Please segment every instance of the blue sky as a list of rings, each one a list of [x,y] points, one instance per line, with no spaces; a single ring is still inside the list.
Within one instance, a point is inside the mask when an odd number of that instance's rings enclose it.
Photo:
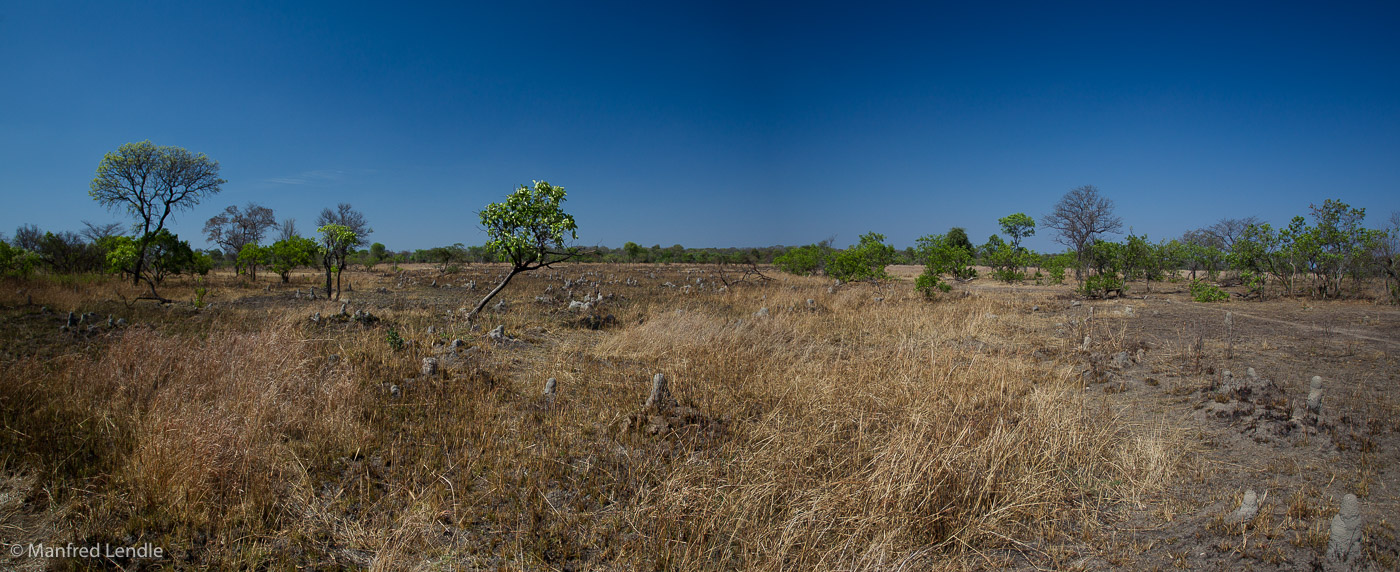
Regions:
[[[0,6],[0,191],[0,233],[30,222],[48,230],[79,230],[82,223],[126,220],[91,201],[86,192],[102,155],[126,142],[146,140],[201,152],[221,162],[224,191],[176,219],[175,232],[201,246],[203,221],[230,204],[260,203],[309,232],[320,209],[348,201],[368,216],[376,240],[395,250],[484,241],[475,212],[536,178],[566,187],[583,245],[744,246],[810,243],[833,236],[843,246],[872,229],[902,248],[921,236],[963,225],[977,243],[996,230],[996,218],[1018,211],[1040,218],[1069,188],[1092,183],[1114,202],[1126,225],[1157,240],[1227,217],[1254,215],[1279,224],[1330,197],[1364,208],[1375,227],[1400,206],[1400,5],[1392,3],[988,3],[504,2],[406,6],[349,2],[2,2]],[[1058,249],[1045,231],[1026,242],[1035,249]]]

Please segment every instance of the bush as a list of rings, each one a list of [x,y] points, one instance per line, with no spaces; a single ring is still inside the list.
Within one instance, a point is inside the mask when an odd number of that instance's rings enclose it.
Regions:
[[[33,271],[39,259],[33,253],[11,245],[4,241],[0,241],[0,276],[24,278],[28,277]]]
[[[825,268],[828,256],[826,250],[818,245],[808,245],[791,249],[776,257],[773,262],[781,270],[797,275],[811,275]]]
[[[927,298],[931,299],[936,297],[938,292],[949,292],[951,289],[951,285],[941,279],[941,276],[930,267],[926,267],[925,271],[915,279],[915,285],[916,291],[920,292]]]
[[[828,275],[844,281],[869,280],[882,280],[890,278],[884,268],[892,262],[895,256],[895,251],[893,247],[884,243],[885,237],[880,234],[871,232],[861,236],[858,244],[836,254],[827,268]]]
[[[1042,263],[1044,269],[1048,276],[1048,283],[1056,285],[1064,282],[1066,275],[1066,270],[1075,263],[1074,253],[1062,253],[1060,254],[1046,256]]]
[[[1080,291],[1083,294],[1090,297],[1107,297],[1108,292],[1113,291],[1117,291],[1121,293],[1126,292],[1127,288],[1122,279],[1115,273],[1110,273],[1106,274],[1096,274],[1087,277],[1081,286]]]
[[[1189,290],[1194,300],[1198,302],[1216,302],[1228,300],[1229,296],[1228,293],[1213,285],[1202,280],[1194,280],[1190,283]]]
[[[972,265],[973,259],[971,249],[963,246],[950,232],[949,235],[930,235],[917,239],[916,258],[928,267],[927,272],[938,276],[949,274],[961,280],[969,280],[977,276],[977,271]]]

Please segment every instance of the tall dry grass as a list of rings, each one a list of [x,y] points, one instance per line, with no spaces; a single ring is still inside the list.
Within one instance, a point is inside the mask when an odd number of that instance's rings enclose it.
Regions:
[[[651,363],[675,377],[680,397],[709,414],[734,420],[731,438],[676,462],[633,506],[632,524],[653,542],[644,548],[675,568],[834,569],[879,569],[940,564],[951,555],[994,546],[1016,546],[1017,538],[1038,537],[1054,528],[1094,521],[1093,507],[1160,485],[1174,465],[1170,443],[1159,435],[1134,435],[1100,409],[1086,404],[1067,367],[1038,366],[1017,354],[1016,333],[988,315],[1012,310],[991,299],[923,306],[904,299],[872,304],[861,290],[828,299],[813,311],[804,302],[813,289],[770,295],[764,303],[781,310],[766,318],[738,318],[697,309],[678,314],[659,310],[654,319],[597,344],[594,354]]]
[[[149,325],[106,334],[52,359],[33,357],[9,362],[0,376],[0,397],[7,426],[5,472],[38,476],[32,495],[46,498],[68,539],[153,538],[192,563],[220,568],[285,564],[375,568],[916,569],[1000,565],[1012,554],[1055,566],[1043,545],[1092,529],[1103,506],[1150,495],[1173,472],[1177,443],[1171,432],[1136,429],[1084,398],[1069,360],[1032,360],[1030,350],[1048,343],[1017,323],[1018,303],[1002,297],[921,301],[906,284],[847,286],[831,294],[822,280],[785,277],[765,285],[688,293],[658,284],[694,276],[677,268],[584,266],[511,284],[512,312],[487,316],[530,342],[525,348],[496,347],[442,311],[464,302],[436,291],[413,291],[423,302],[376,309],[382,324],[312,326],[304,316],[339,307],[328,302],[233,305],[205,313],[148,312]],[[602,281],[641,276],[642,286],[605,285],[620,295],[602,307],[621,324],[598,332],[576,328],[573,314],[529,301],[565,277],[592,271]],[[689,417],[656,434],[636,428],[650,375],[666,373]],[[429,379],[414,375],[435,338],[464,337],[476,350],[465,367]],[[413,350],[390,351],[383,337],[390,326],[417,343]],[[538,395],[546,376],[561,380],[555,402]],[[259,297],[252,287],[227,299]]]

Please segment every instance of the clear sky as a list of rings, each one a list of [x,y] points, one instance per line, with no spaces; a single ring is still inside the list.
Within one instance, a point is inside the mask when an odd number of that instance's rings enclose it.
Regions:
[[[842,246],[873,229],[901,248],[923,235],[962,225],[980,244],[1004,215],[1021,211],[1039,219],[1069,188],[1092,183],[1114,201],[1126,225],[1156,240],[1227,217],[1254,215],[1279,224],[1330,197],[1367,209],[1369,225],[1380,226],[1400,202],[1400,3],[1052,2],[452,2],[440,4],[333,2],[83,2],[0,0],[0,231],[9,236],[24,222],[50,230],[80,230],[81,223],[126,220],[92,202],[86,193],[102,155],[127,142],[147,140],[205,153],[222,165],[223,192],[176,219],[175,232],[203,247],[202,222],[230,204],[260,203],[309,232],[320,209],[348,201],[368,216],[376,240],[395,250],[484,241],[475,212],[536,178],[566,187],[582,245],[758,246],[807,244],[832,236]],[[1044,230],[1027,245],[1058,250]]]

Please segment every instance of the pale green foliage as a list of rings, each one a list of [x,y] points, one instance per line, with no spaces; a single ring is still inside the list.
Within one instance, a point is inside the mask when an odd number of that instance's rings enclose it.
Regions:
[[[487,294],[467,316],[469,321],[519,273],[548,266],[579,254],[577,250],[567,244],[566,240],[576,239],[577,226],[573,217],[562,210],[562,204],[565,199],[565,189],[542,181],[535,181],[532,187],[522,186],[507,197],[506,201],[489,205],[478,214],[488,236],[488,242],[484,245],[487,251],[510,262],[513,267],[498,286]]]
[[[7,242],[0,240],[0,276],[24,278],[31,274],[38,263],[38,257],[33,253],[18,247],[12,246]]]
[[[1218,302],[1228,300],[1229,296],[1228,294],[1216,286],[1201,280],[1192,280],[1189,286],[1189,290],[1194,300],[1200,302]]]
[[[562,210],[561,206],[565,199],[565,189],[542,181],[535,181],[533,187],[522,185],[503,202],[490,204],[478,214],[489,238],[484,247],[511,262],[514,268],[522,270],[536,268],[559,261],[574,254],[565,241],[576,238],[577,225],[573,217]]]
[[[335,276],[335,296],[338,300],[340,275],[344,268],[350,250],[361,243],[362,239],[348,226],[337,224],[328,224],[319,228],[322,264],[325,270],[327,296],[329,297],[332,290],[331,276],[333,271]]]
[[[258,266],[266,265],[270,257],[270,248],[251,243],[244,245],[238,254],[237,259],[238,263],[245,268],[249,275],[256,280],[256,270]]]
[[[153,276],[144,270],[151,250],[149,241],[158,238],[168,217],[175,211],[193,208],[205,197],[218,193],[225,180],[219,178],[219,163],[202,154],[196,154],[179,147],[157,146],[148,141],[123,144],[117,151],[106,154],[100,162],[89,192],[91,197],[107,208],[123,208],[137,220],[136,258],[131,263],[133,279]],[[160,270],[152,275],[163,275]],[[154,283],[150,283],[154,295]]]
[[[359,238],[351,229],[343,225],[332,224],[317,228],[321,239],[320,246],[328,268],[334,265],[339,266],[343,264],[343,259],[348,251],[359,243]]]
[[[138,256],[137,244],[135,240],[126,236],[116,236],[107,239],[107,252],[106,259],[108,271],[115,274],[134,274],[136,261]]]

